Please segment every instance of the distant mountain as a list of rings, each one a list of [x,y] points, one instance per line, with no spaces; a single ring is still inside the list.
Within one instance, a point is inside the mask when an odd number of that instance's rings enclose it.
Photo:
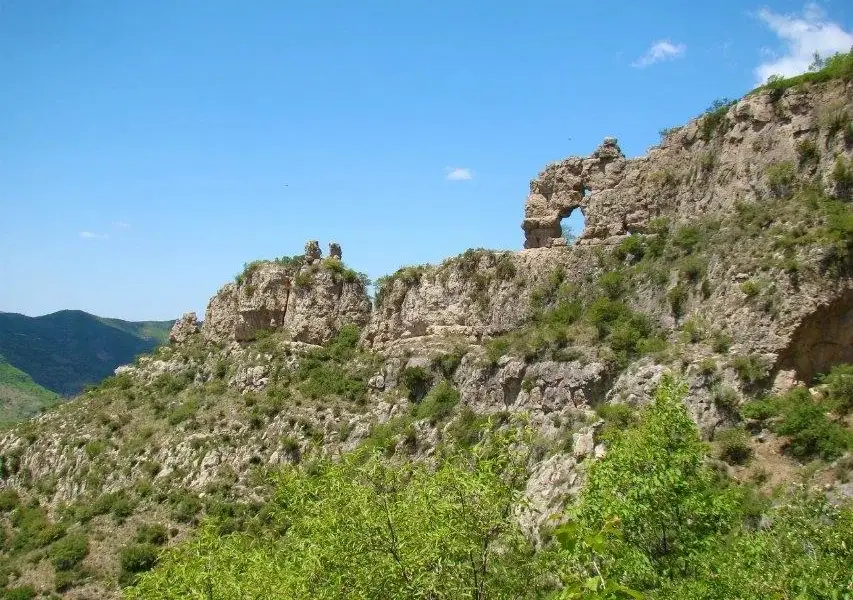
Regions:
[[[29,375],[8,363],[4,357],[0,356],[0,425],[19,421],[36,413],[43,408],[49,407],[55,404],[61,399],[60,395],[45,388],[35,383]]]
[[[99,317],[82,311],[66,310],[38,317],[31,317],[14,313],[0,313],[0,353],[8,364],[30,376],[35,383],[61,395],[68,396],[78,393],[88,384],[96,383],[112,373],[117,366],[132,362],[137,355],[148,352],[165,341],[173,321],[155,321],[133,322]]]

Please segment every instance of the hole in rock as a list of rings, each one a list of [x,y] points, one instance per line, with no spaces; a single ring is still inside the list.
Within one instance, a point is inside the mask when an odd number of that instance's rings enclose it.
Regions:
[[[787,348],[780,356],[779,368],[787,370],[794,369],[798,379],[810,384],[817,375],[828,373],[833,366],[842,363],[853,363],[853,290],[848,290],[838,299],[826,306],[822,306],[806,317],[795,331]]]
[[[566,216],[561,219],[560,223],[561,235],[566,241],[569,246],[573,245],[580,236],[583,235],[585,228],[585,217],[581,208],[577,207],[569,212]]]

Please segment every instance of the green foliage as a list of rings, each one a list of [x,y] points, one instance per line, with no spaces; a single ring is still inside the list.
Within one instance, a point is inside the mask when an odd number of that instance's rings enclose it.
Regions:
[[[728,365],[735,370],[739,378],[746,383],[751,384],[756,384],[762,381],[768,376],[769,370],[769,366],[763,358],[753,354],[748,355],[737,355],[733,356]]]
[[[309,469],[300,467],[288,468],[279,478],[277,496],[264,512],[269,526],[264,536],[233,534],[223,538],[208,526],[196,538],[167,553],[158,566],[127,593],[129,599],[161,600],[193,597],[340,600],[356,598],[387,600],[400,598],[513,599],[537,598],[542,586],[544,570],[516,522],[513,509],[520,497],[528,456],[516,436],[504,437],[469,451],[442,457],[433,468],[422,463],[393,465],[374,457],[344,456],[339,462],[321,461]]]
[[[365,288],[372,284],[366,273],[358,272],[346,266],[340,259],[329,257],[321,261],[321,266],[335,275],[338,279],[350,284],[358,282]]]
[[[850,195],[851,190],[853,190],[853,161],[846,161],[842,156],[838,156],[835,161],[833,169],[831,173],[831,177],[836,186],[837,194],[839,197],[846,198]]]
[[[6,488],[0,491],[0,513],[7,513],[12,511],[20,506],[21,500],[17,491],[12,488]]]
[[[429,389],[432,382],[432,374],[423,367],[419,366],[405,367],[400,375],[400,382],[408,391],[410,399],[419,399],[423,397]]]
[[[822,67],[816,70],[807,72],[793,77],[786,78],[779,76],[771,76],[764,86],[759,87],[756,91],[767,90],[781,92],[787,89],[805,84],[823,82],[836,79],[847,81],[853,80],[853,51],[846,53],[838,53],[822,61]]]
[[[297,387],[301,393],[314,400],[333,397],[338,397],[359,403],[363,402],[367,393],[367,381],[369,364],[361,364],[353,359],[358,355],[357,346],[359,335],[358,328],[353,325],[345,325],[340,331],[337,336],[322,349],[313,350],[301,358],[293,378],[299,382]]]
[[[833,400],[815,401],[806,389],[796,388],[782,396],[762,399],[746,403],[741,412],[747,418],[765,420],[776,417],[776,421],[772,426],[775,432],[788,438],[788,450],[794,457],[805,460],[818,457],[830,460],[838,457],[853,446],[853,433],[841,424],[829,418],[827,414],[834,404]]]
[[[675,600],[712,600],[774,598],[812,598],[841,599],[850,595],[850,566],[853,562],[853,548],[849,542],[853,537],[853,509],[849,507],[832,507],[826,499],[801,493],[771,510],[766,520],[768,526],[760,528],[742,528],[706,549],[693,560],[693,573],[688,577],[667,582],[661,588],[657,597]]]
[[[142,544],[149,544],[157,546],[165,544],[168,540],[168,532],[165,526],[161,524],[143,524],[138,527],[135,539],[136,542]]]
[[[728,126],[727,111],[737,102],[726,98],[722,98],[714,101],[702,116],[699,127],[699,135],[702,140],[709,141]]]
[[[753,453],[749,434],[743,428],[731,428],[722,431],[716,435],[716,440],[720,458],[731,464],[736,464],[740,465],[745,463],[752,457]]]
[[[156,565],[158,560],[159,550],[156,546],[146,543],[134,543],[127,544],[119,551],[119,563],[121,571],[119,579],[123,585],[129,585],[133,583],[137,580],[139,574],[149,571]]]
[[[53,566],[57,571],[68,571],[74,568],[87,556],[89,549],[88,538],[83,533],[76,533],[67,535],[54,543],[49,550],[50,559]]]
[[[853,365],[849,364],[843,364],[832,367],[829,374],[823,376],[820,380],[827,388],[827,401],[834,411],[841,415],[847,415],[853,408]]]
[[[667,298],[673,315],[677,318],[683,315],[684,311],[684,306],[688,297],[688,288],[683,282],[679,282],[667,291]]]
[[[812,139],[806,138],[796,144],[796,150],[798,157],[799,163],[801,167],[810,163],[816,162],[819,158],[819,152],[816,144]]]
[[[460,398],[459,392],[446,380],[443,380],[432,389],[414,409],[414,417],[417,419],[428,419],[433,423],[437,423],[447,418],[458,403]]]
[[[765,177],[772,194],[778,198],[784,198],[790,196],[793,192],[793,185],[796,179],[796,169],[792,162],[787,161],[769,165],[765,171]]]
[[[598,437],[603,441],[610,443],[623,431],[636,424],[638,419],[636,410],[630,406],[625,404],[604,404],[596,408],[596,413],[604,422],[604,424]]]
[[[107,447],[106,441],[101,440],[93,440],[84,445],[84,450],[88,458],[91,460],[102,454]]]
[[[600,277],[598,281],[599,286],[607,298],[614,300],[621,298],[626,290],[626,280],[625,275],[620,271],[616,270],[607,272]]]
[[[376,281],[376,285],[375,302],[377,306],[381,306],[390,291],[394,286],[396,282],[400,282],[404,287],[410,287],[419,283],[427,268],[423,265],[404,267],[397,270],[394,274],[380,277]]]
[[[432,361],[433,367],[446,378],[451,379],[459,366],[466,352],[466,348],[458,348],[450,352],[433,357]]]
[[[635,233],[630,235],[622,240],[616,248],[615,253],[616,258],[622,262],[629,258],[632,263],[641,260],[644,256],[647,250],[646,242],[643,236]]]
[[[753,298],[761,293],[762,287],[758,282],[751,280],[747,280],[740,285],[741,292],[748,298]]]
[[[605,457],[591,466],[587,483],[576,507],[569,512],[581,537],[598,535],[612,527],[613,534],[605,533],[596,550],[599,562],[607,565],[610,573],[622,584],[639,589],[651,587],[668,578],[682,575],[691,557],[709,547],[715,535],[726,531],[734,525],[737,512],[737,498],[733,492],[720,489],[713,474],[703,463],[703,448],[696,427],[681,402],[687,387],[666,377],[656,394],[654,403],[642,411],[639,425],[614,439]],[[568,578],[583,580],[596,574],[582,565],[589,564],[586,547],[580,547],[580,554],[571,554],[577,566],[570,565]]]
[[[37,593],[34,587],[30,585],[24,585],[6,589],[3,596],[3,600],[31,600],[37,597]]]

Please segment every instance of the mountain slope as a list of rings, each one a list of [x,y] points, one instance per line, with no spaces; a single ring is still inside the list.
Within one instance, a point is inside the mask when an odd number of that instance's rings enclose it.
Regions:
[[[36,383],[61,395],[72,395],[79,392],[88,384],[96,383],[112,373],[117,366],[131,362],[137,355],[150,351],[163,341],[172,322],[148,322],[136,323],[98,317],[81,311],[66,310],[38,317],[30,317],[13,313],[0,313],[0,352],[10,364],[31,376]]]
[[[36,413],[43,408],[47,408],[61,400],[59,395],[35,383],[29,375],[9,364],[4,358],[0,355],[0,425],[19,421]]]
[[[409,266],[377,282],[377,301],[369,303],[362,278],[341,263],[336,243],[325,260],[313,241],[302,256],[252,263],[211,299],[202,325],[189,313],[179,322],[172,340],[86,393],[0,435],[0,524],[6,533],[0,556],[0,585],[70,598],[118,598],[127,584],[131,598],[185,598],[201,588],[210,597],[397,598],[402,588],[415,597],[519,598],[519,594],[420,593],[427,577],[440,586],[492,548],[527,550],[527,542],[569,541],[552,526],[570,519],[587,532],[546,570],[579,597],[588,597],[611,576],[652,598],[830,597],[849,576],[853,512],[825,506],[853,496],[853,344],[853,72],[849,77],[787,89],[761,90],[672,131],[645,158],[627,159],[612,138],[587,157],[571,157],[547,167],[531,184],[523,222],[527,249],[516,251],[469,250],[438,265]],[[516,471],[482,444],[517,430],[530,432],[509,447],[522,456]],[[572,247],[559,238],[559,220],[577,207],[586,212],[587,229]],[[485,532],[511,532],[501,540],[464,546],[471,514],[481,514]],[[402,579],[379,593],[357,585],[400,568]],[[369,461],[335,462],[352,451],[369,453]],[[432,469],[462,451],[450,470]],[[519,581],[518,565],[507,565],[507,574]]]

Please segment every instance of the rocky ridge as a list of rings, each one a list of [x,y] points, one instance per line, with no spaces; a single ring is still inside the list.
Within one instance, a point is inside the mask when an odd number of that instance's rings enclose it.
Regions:
[[[853,247],[835,219],[850,198],[843,168],[853,169],[851,141],[832,125],[837,114],[853,115],[853,85],[833,81],[783,92],[762,91],[708,113],[669,134],[647,156],[627,160],[612,137],[586,158],[572,157],[549,166],[531,184],[522,225],[526,249],[515,252],[472,250],[433,266],[407,267],[377,282],[376,301],[371,305],[365,278],[345,266],[337,243],[323,259],[316,241],[307,243],[303,255],[253,263],[210,300],[203,324],[191,312],[175,323],[168,346],[121,369],[98,389],[2,435],[3,486],[40,499],[52,516],[83,514],[87,505],[105,506],[103,513],[87,514],[100,536],[90,554],[114,555],[138,524],[155,519],[169,523],[179,541],[201,517],[238,502],[249,506],[267,493],[260,476],[266,469],[368,445],[389,456],[429,459],[444,442],[469,443],[488,428],[523,419],[537,432],[539,452],[526,487],[530,507],[521,519],[532,534],[580,488],[587,464],[604,453],[602,406],[645,404],[665,371],[679,372],[689,385],[688,406],[706,439],[740,421],[736,408],[757,392],[803,385],[836,364],[852,361],[853,286],[848,253]],[[89,561],[100,576],[65,593],[76,598],[114,596],[119,566]],[[586,229],[573,247],[560,237],[560,220],[578,208],[586,215]],[[131,515],[115,519],[117,498],[134,505]],[[19,581],[40,582],[38,572],[25,571]]]

